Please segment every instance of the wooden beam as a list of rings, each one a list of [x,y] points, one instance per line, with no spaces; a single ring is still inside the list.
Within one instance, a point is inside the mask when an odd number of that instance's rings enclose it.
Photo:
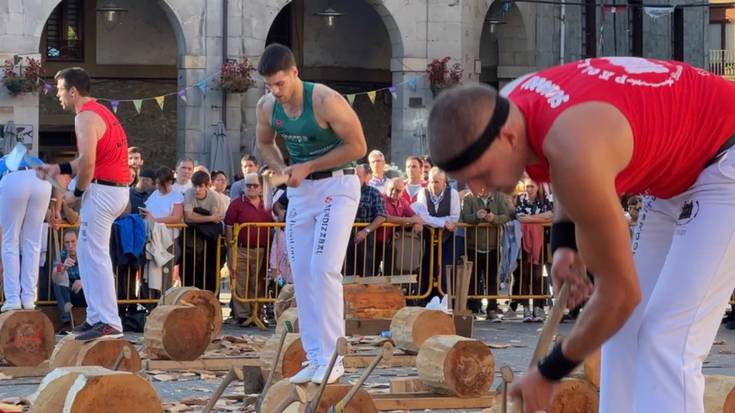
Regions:
[[[0,367],[0,374],[12,377],[32,377],[45,376],[50,370],[48,361],[45,361],[37,366],[32,367],[24,366],[26,367],[4,366]]]
[[[489,394],[485,396],[473,398],[463,398],[443,396],[433,393],[406,393],[404,394],[375,394],[371,395],[374,403],[377,410],[382,411],[398,410],[451,409],[480,409],[493,407],[495,394]]]
[[[394,354],[390,361],[382,361],[379,365],[379,367],[415,367],[416,363],[416,355]],[[348,355],[344,357],[343,362],[345,368],[365,368],[374,360],[375,356],[373,355]]]
[[[418,393],[419,392],[429,392],[430,390],[418,376],[413,376],[411,377],[402,377],[394,378],[390,380],[390,393],[393,394]]]
[[[408,275],[378,276],[365,277],[357,276],[347,276],[343,277],[343,284],[401,284],[416,283],[417,279],[417,274],[410,274]]]
[[[380,335],[384,331],[390,331],[391,319],[347,319],[345,322],[345,328],[347,336],[351,336],[355,335],[364,336]]]

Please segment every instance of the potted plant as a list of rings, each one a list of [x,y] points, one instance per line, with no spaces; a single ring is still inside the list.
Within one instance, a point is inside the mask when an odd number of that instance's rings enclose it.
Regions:
[[[454,63],[449,69],[447,66],[451,58],[447,56],[440,59],[434,59],[427,67],[426,71],[429,77],[431,91],[435,97],[443,90],[449,87],[460,84],[463,74],[463,66],[459,63]]]
[[[18,68],[16,72],[16,64],[11,60],[5,60],[3,68],[3,84],[8,90],[13,97],[23,93],[34,93],[40,89],[42,82],[41,78],[44,74],[44,70],[41,64],[40,60],[26,57],[25,62],[17,65]]]
[[[239,61],[231,59],[224,63],[221,68],[218,80],[218,87],[225,92],[236,93],[244,93],[248,91],[250,87],[255,86],[255,82],[252,78],[252,73],[255,69],[246,57],[244,57]]]

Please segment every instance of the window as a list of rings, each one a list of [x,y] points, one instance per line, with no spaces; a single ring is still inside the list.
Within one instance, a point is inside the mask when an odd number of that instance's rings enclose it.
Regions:
[[[83,19],[84,0],[63,0],[53,11],[46,23],[44,36],[46,40],[46,45],[45,56],[47,60],[56,61],[84,61],[83,48]]]

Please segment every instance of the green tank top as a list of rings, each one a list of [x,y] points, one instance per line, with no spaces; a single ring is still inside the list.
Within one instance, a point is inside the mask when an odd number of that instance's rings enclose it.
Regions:
[[[321,128],[315,118],[312,103],[312,98],[314,83],[303,82],[303,111],[297,119],[288,118],[281,104],[276,100],[274,104],[272,119],[272,128],[284,138],[291,163],[303,163],[321,156],[342,144],[342,140],[337,136],[331,128]],[[333,168],[334,170],[347,168],[356,166],[355,161]]]

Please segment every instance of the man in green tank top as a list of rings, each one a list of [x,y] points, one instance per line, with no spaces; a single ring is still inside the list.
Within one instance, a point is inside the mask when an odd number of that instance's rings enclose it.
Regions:
[[[289,203],[286,221],[286,235],[290,265],[293,271],[301,336],[308,363],[304,369],[291,378],[292,383],[321,382],[338,338],[344,335],[342,280],[341,270],[360,197],[360,184],[355,172],[354,161],[365,156],[366,148],[364,133],[357,115],[341,94],[324,85],[301,81],[292,51],[283,45],[273,44],[265,49],[257,68],[270,92],[261,98],[257,105],[257,148],[263,162],[276,172],[288,175],[287,192]],[[284,137],[291,165],[287,167],[275,142],[276,133]],[[330,384],[345,373],[340,359],[327,380]]]

